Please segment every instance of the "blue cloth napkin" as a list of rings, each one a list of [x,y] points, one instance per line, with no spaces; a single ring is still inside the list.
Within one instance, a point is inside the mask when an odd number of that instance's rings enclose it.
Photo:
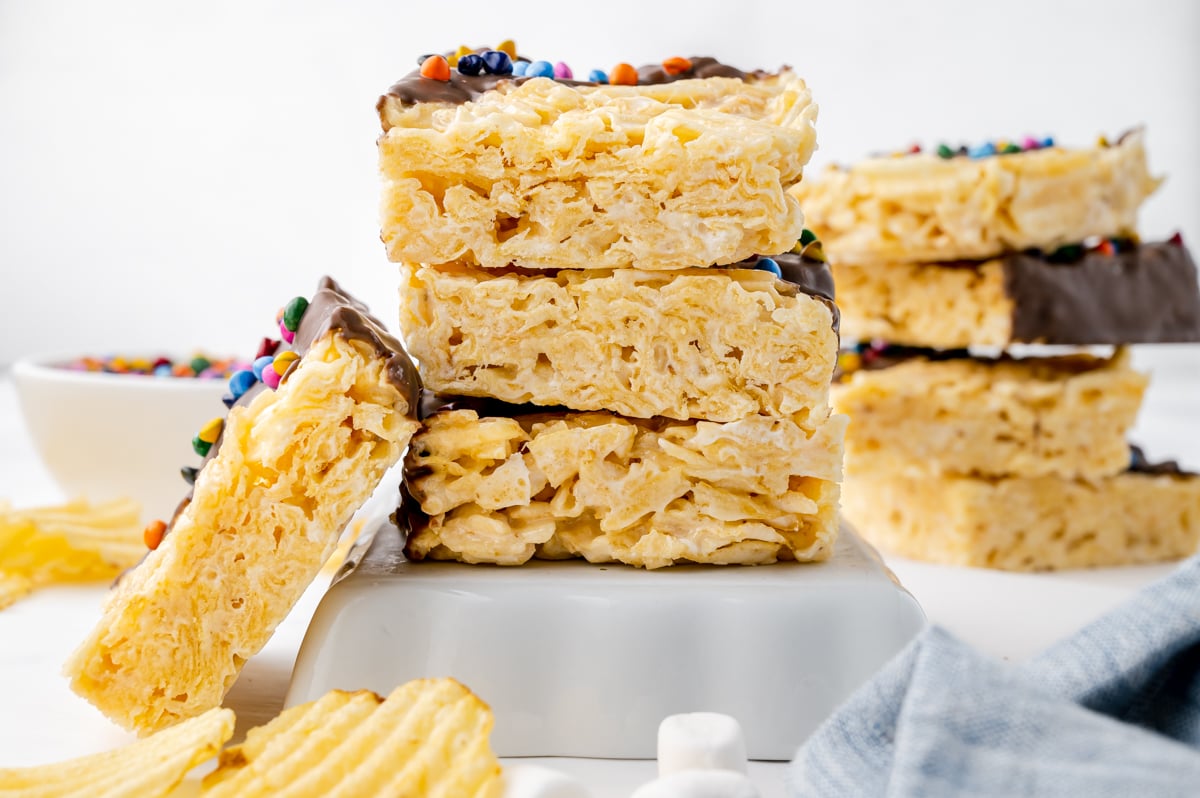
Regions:
[[[804,797],[972,796],[976,798],[1042,796],[1103,798],[1200,796],[1200,557],[1193,557],[1167,578],[1144,589],[1119,608],[1021,666],[1008,665],[978,653],[939,627],[930,627],[841,706],[800,749],[788,772],[789,795]]]

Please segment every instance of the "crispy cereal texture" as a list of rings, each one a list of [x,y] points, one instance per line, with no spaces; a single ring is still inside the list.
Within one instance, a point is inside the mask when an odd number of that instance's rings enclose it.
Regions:
[[[1028,478],[981,479],[964,477],[910,477],[877,473],[847,475],[843,500],[843,516],[863,535],[877,545],[905,557],[946,564],[1024,571],[1122,565],[1183,558],[1195,552],[1200,544],[1200,477],[1126,473],[1090,481],[1047,476]]]
[[[870,472],[939,475],[1103,477],[1122,472],[1130,463],[1126,432],[1134,423],[1148,379],[1130,367],[1128,353],[1121,350],[1112,360],[1083,355],[1019,360],[958,359],[932,362],[918,357],[885,369],[856,371],[833,389],[832,402],[835,410],[852,418],[846,436],[846,473]]]
[[[593,562],[620,562],[653,569],[679,562],[755,564],[786,560],[820,560],[828,556],[837,531],[837,507],[845,417],[832,416],[816,432],[807,432],[788,420],[755,416],[729,423],[630,420],[606,413],[553,413],[516,417],[479,417],[475,410],[452,410],[434,414],[414,440],[406,460],[406,486],[422,510],[413,521],[406,551],[409,557],[518,565],[534,557],[552,559],[583,557]]]
[[[261,648],[335,548],[340,532],[374,489],[386,469],[398,461],[417,425],[407,400],[388,378],[385,361],[368,345],[331,331],[314,343],[277,391],[266,390],[230,412],[216,456],[200,472],[191,498],[161,545],[122,579],[106,600],[101,620],[65,666],[73,688],[118,723],[145,734],[218,706],[246,660]]]
[[[46,766],[0,770],[0,798],[157,798],[170,794],[192,768],[214,757],[234,732],[234,713],[228,709],[214,708],[196,717],[119,749]]]
[[[569,86],[545,78],[505,84],[462,106],[431,103],[385,105],[379,147],[383,176],[382,237],[392,261],[440,264],[458,261],[485,267],[664,270],[732,263],[754,255],[790,250],[804,227],[800,207],[786,189],[798,181],[815,145],[816,108],[804,81],[787,72],[761,80],[707,78],[644,86]]]
[[[810,178],[792,190],[805,210],[808,226],[818,234],[833,262],[860,264],[981,259],[1028,248],[1052,249],[1094,236],[1118,236],[1136,232],[1137,210],[1161,182],[1148,172],[1142,131],[1134,130],[1113,146],[1071,150],[1057,147],[1002,156],[943,159],[931,154],[869,159],[847,168],[832,167],[815,179]]]
[[[501,768],[488,742],[494,719],[489,708],[461,684],[451,679],[422,679],[402,685],[384,700],[374,693],[333,691],[314,702],[290,708],[265,725],[251,730],[242,744],[223,751],[218,769],[205,780],[205,798],[368,798],[398,796],[409,798],[499,798],[503,791]]]
[[[806,429],[818,428],[828,415],[829,388],[838,346],[829,306],[762,271],[693,269],[669,274],[632,270],[564,272],[532,276],[461,267],[403,266],[401,325],[408,349],[419,362],[423,384],[435,391],[582,410],[609,410],[629,416],[731,421],[757,414],[791,418]]]
[[[973,265],[951,265],[893,263],[869,266],[832,264],[839,307],[842,313],[841,332],[849,339],[864,341],[880,339],[897,344],[945,349],[973,346],[988,347],[1007,347],[1012,341],[1014,303],[1005,291],[1004,265],[1001,260],[991,260]]]

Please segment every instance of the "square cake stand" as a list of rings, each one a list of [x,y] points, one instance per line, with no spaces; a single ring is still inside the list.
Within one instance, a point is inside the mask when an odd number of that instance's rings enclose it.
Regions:
[[[331,689],[369,689],[384,695],[408,679],[453,676],[486,701],[496,714],[492,746],[499,756],[555,756],[654,759],[658,723],[670,714],[698,711],[726,712],[741,721],[751,759],[786,760],[827,715],[922,629],[925,615],[868,544],[844,526],[830,561],[820,564],[784,564],[752,567],[676,566],[650,572],[621,565],[535,561],[516,568],[405,560],[401,533],[388,521],[369,523],[314,615],[299,653],[287,697],[288,706],[316,699]]]

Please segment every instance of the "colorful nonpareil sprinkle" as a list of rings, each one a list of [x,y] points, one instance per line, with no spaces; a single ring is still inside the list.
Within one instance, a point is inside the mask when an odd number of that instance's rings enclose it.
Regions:
[[[307,299],[303,297],[295,297],[285,306],[282,319],[285,327],[290,331],[296,331],[299,327],[300,320],[307,309],[309,303]]]
[[[755,264],[755,269],[760,270],[769,271],[777,277],[782,277],[782,272],[778,264],[774,259],[767,257],[760,257]]]
[[[448,81],[451,75],[450,71],[450,67],[446,58],[440,55],[432,55],[424,58],[420,66],[420,73],[422,77],[440,81]]]
[[[1088,253],[1097,253],[1102,255],[1111,256],[1135,248],[1138,244],[1138,239],[1134,237],[1113,237],[1109,238],[1092,238],[1083,242],[1063,245],[1045,254],[1048,261],[1059,263],[1066,263],[1078,260]]]
[[[465,75],[474,76],[481,74],[484,69],[484,63],[482,57],[476,54],[471,53],[463,56],[457,60],[456,66],[459,72]],[[514,67],[514,75],[517,71]]]
[[[265,355],[255,359],[251,367],[252,372],[257,379],[261,380],[264,369],[272,365],[274,359],[274,355]]]
[[[1000,139],[995,141],[989,141],[973,146],[962,146],[954,147],[945,143],[939,144],[934,151],[939,158],[950,159],[963,156],[973,159],[977,159],[1000,155],[1015,154],[1053,147],[1055,140],[1051,137],[1040,139],[1029,136],[1023,136],[1019,143],[1015,140]],[[916,145],[907,152],[914,154],[921,151]]]
[[[285,375],[292,363],[299,359],[299,355],[293,351],[288,350],[280,353],[275,357],[272,367],[275,372],[281,377]]]
[[[791,250],[794,254],[799,254],[808,259],[823,263],[827,263],[827,257],[824,252],[823,247],[821,243],[814,232],[804,227],[800,238],[795,246]]]
[[[153,520],[143,529],[143,540],[148,549],[153,550],[157,549],[161,543],[167,531],[167,524],[161,520]]]
[[[662,63],[662,67],[667,74],[674,76],[681,74],[688,71],[692,68],[692,63],[689,59],[677,56],[665,59]]]
[[[239,398],[244,394],[257,382],[257,378],[252,370],[241,370],[234,373],[229,382],[230,393],[234,396],[235,400]]]
[[[223,430],[224,424],[224,419],[220,417],[216,417],[204,425],[192,441],[193,449],[199,456],[203,457],[208,454],[212,446],[219,438]]]
[[[460,45],[455,52],[447,58],[448,64],[449,66],[453,67],[457,66],[458,61],[464,56],[473,53],[474,51],[465,45]]]
[[[503,75],[512,74],[513,68],[513,64],[512,60],[507,53],[499,50],[491,50],[483,52],[482,57],[485,71],[489,74],[498,75]]]
[[[228,372],[229,392],[222,397],[223,404],[230,409],[260,382],[271,390],[277,389],[291,366],[300,359],[300,354],[288,349],[280,350],[281,341],[263,337],[258,346],[254,360],[250,363],[242,363]],[[281,335],[286,342],[292,343],[310,303],[306,297],[295,297],[275,314]],[[205,424],[192,440],[193,449],[197,455],[205,458],[223,433],[225,421],[223,417],[216,417]],[[217,364],[202,355],[196,355],[186,366],[189,370],[198,369],[206,376]],[[199,469],[184,466],[181,470],[184,481],[194,485]],[[157,361],[150,366],[165,365]]]
[[[520,77],[541,77],[572,82],[576,79],[574,70],[564,61],[553,62],[542,59],[531,59],[518,55],[516,42],[507,38],[493,49],[473,48],[461,44],[453,53],[443,55],[427,54],[417,58],[421,76],[440,81],[451,81],[454,68],[463,76],[494,75]],[[595,84],[636,85],[640,82],[637,70],[629,63],[619,63],[609,73],[595,68],[586,73],[586,82]],[[681,56],[672,56],[661,61],[663,71],[674,78],[689,73],[694,67],[692,60]]]
[[[636,85],[638,81],[638,77],[636,69],[632,65],[622,62],[615,65],[609,72],[609,82],[613,85]]]
[[[273,367],[264,370],[262,381],[270,389],[275,390],[278,388],[282,378],[282,375]]]

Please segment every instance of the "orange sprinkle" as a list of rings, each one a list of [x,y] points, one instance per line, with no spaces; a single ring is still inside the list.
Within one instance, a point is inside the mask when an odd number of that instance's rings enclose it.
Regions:
[[[154,520],[147,525],[143,532],[143,537],[145,544],[150,550],[156,550],[162,541],[167,529],[167,525],[161,520]]]
[[[691,60],[683,57],[676,56],[663,60],[662,65],[665,72],[672,76],[678,75],[691,70],[692,66]]]
[[[636,85],[638,82],[638,75],[636,70],[632,65],[622,62],[614,66],[609,74],[609,83],[613,85]]]
[[[422,77],[443,81],[449,81],[451,73],[449,65],[445,57],[438,55],[432,55],[421,64],[420,73]]]

